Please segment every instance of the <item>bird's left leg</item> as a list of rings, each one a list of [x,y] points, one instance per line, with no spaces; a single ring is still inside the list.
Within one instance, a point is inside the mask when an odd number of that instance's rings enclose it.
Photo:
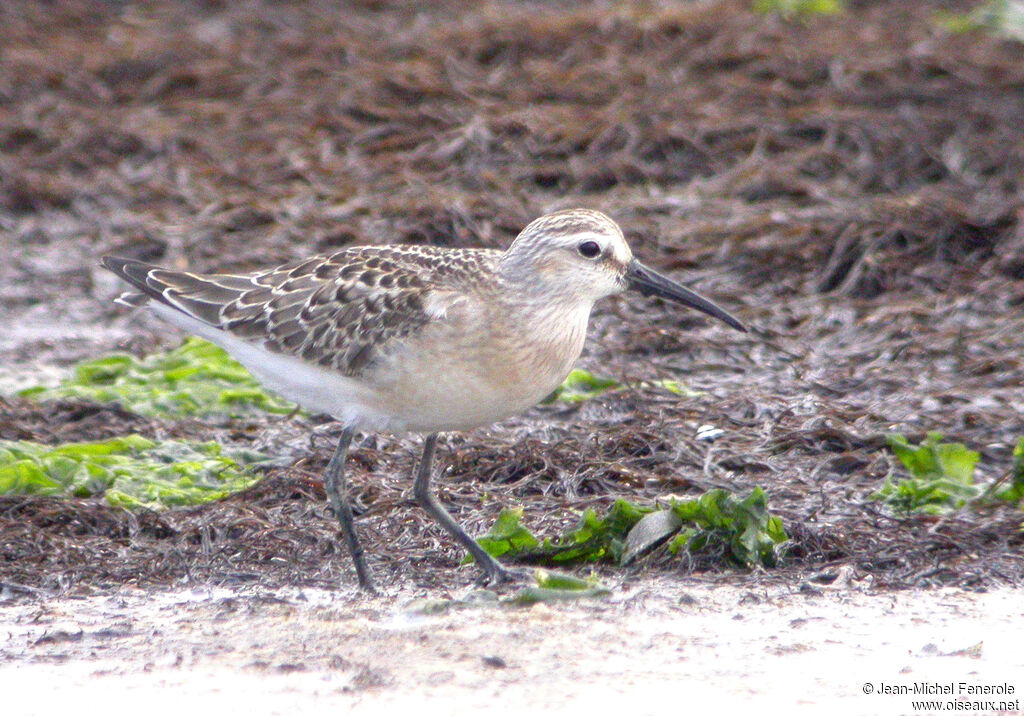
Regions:
[[[414,495],[425,511],[464,547],[484,571],[490,583],[495,584],[506,582],[522,581],[532,576],[532,570],[508,568],[502,565],[489,554],[455,521],[430,490],[431,472],[437,437],[436,433],[427,436],[424,441],[424,449],[414,482]]]

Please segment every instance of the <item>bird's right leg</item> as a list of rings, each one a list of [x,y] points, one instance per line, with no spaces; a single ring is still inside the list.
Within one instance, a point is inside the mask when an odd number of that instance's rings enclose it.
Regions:
[[[362,548],[355,530],[353,513],[347,499],[347,487],[345,483],[344,468],[345,459],[355,431],[347,427],[342,433],[335,451],[324,473],[324,484],[332,509],[342,528],[354,565],[360,587],[367,592],[376,593],[364,559]]]

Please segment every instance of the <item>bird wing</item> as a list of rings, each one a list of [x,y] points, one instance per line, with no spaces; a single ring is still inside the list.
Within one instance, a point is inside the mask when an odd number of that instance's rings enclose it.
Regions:
[[[136,307],[148,299],[159,301],[204,323],[249,341],[261,343],[272,351],[294,356],[348,375],[357,375],[392,343],[415,332],[432,321],[445,320],[448,308],[462,300],[468,283],[479,280],[480,269],[493,266],[499,252],[479,249],[458,250],[416,246],[352,247],[328,256],[318,256],[248,275],[196,273],[166,269],[130,259],[105,256],[100,263],[142,292],[126,294],[117,300]]]

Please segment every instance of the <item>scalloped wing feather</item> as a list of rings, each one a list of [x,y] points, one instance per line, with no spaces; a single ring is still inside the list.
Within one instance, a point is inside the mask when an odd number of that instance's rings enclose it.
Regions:
[[[465,298],[463,291],[477,284],[495,267],[500,252],[480,249],[457,250],[415,246],[349,248],[328,256],[314,257],[250,275],[217,274],[207,275],[169,270],[131,260],[104,257],[102,264],[135,286],[145,295],[244,340],[261,343],[267,348],[350,376],[359,374],[393,343],[415,332],[432,321],[444,320],[449,308]],[[140,305],[142,297],[136,293],[121,298],[130,305]]]

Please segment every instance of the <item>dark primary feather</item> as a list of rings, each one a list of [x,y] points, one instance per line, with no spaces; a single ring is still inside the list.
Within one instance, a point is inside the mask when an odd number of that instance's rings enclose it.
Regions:
[[[219,313],[223,303],[236,299],[246,288],[251,288],[253,282],[247,276],[215,275],[204,276],[187,272],[174,271],[132,259],[106,256],[101,258],[101,265],[128,282],[140,291],[142,295],[130,293],[122,295],[118,300],[123,303],[134,306],[142,305],[146,299],[153,299],[182,311],[212,326],[221,327]]]
[[[318,256],[247,275],[219,274],[204,275],[171,270],[129,259],[103,256],[102,265],[135,286],[145,297],[165,304],[210,325],[278,352],[295,356],[352,376],[368,366],[391,341],[407,336],[438,317],[428,314],[424,302],[432,290],[457,291],[479,281],[480,269],[493,266],[501,253],[482,249],[458,250],[411,246],[349,248],[328,256]],[[132,306],[146,302],[140,294],[127,294],[119,300]]]

